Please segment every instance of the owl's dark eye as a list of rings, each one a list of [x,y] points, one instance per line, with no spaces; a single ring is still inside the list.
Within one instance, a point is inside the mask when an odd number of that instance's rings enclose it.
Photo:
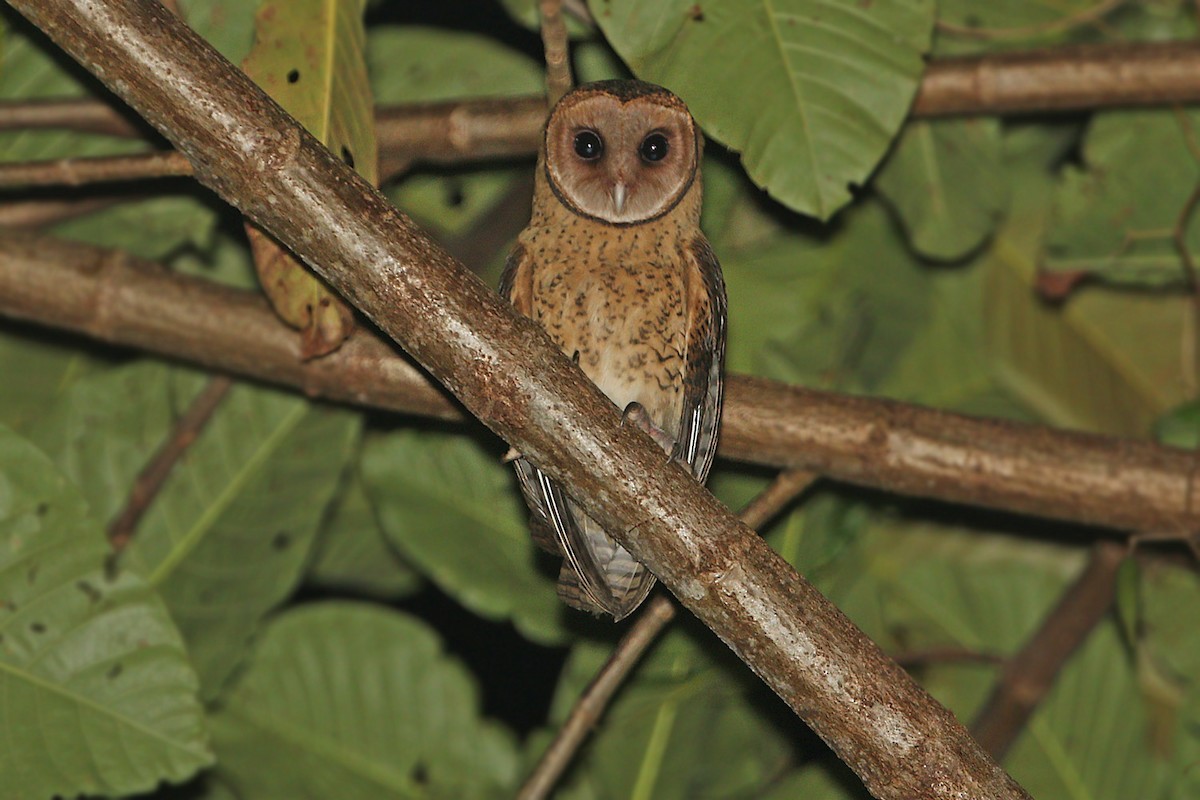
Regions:
[[[585,160],[594,160],[599,158],[603,153],[604,147],[603,142],[599,135],[595,132],[590,130],[585,130],[576,134],[574,140],[574,150],[579,157]]]
[[[652,133],[644,139],[639,148],[639,153],[644,160],[650,162],[657,162],[665,158],[669,151],[669,144],[667,139],[662,133]]]

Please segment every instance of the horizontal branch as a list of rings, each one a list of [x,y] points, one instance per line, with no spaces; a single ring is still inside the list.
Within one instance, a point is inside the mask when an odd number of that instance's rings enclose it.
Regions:
[[[1193,104],[1200,101],[1200,43],[1193,41],[1065,46],[1030,52],[1011,52],[933,61],[927,69],[911,112],[915,117],[990,114],[998,115],[1091,110],[1133,106]]]
[[[1182,42],[1090,45],[939,60],[929,63],[910,113],[916,118],[961,115],[996,115],[1075,111],[1134,106],[1200,103],[1200,43]],[[448,163],[534,155],[538,146],[546,111],[545,98],[540,95],[380,107],[375,128],[380,151],[380,175],[392,176],[415,162]],[[0,130],[35,128],[66,128],[124,136],[141,135],[141,131],[114,110],[99,101],[80,100],[0,102]],[[158,173],[152,165],[135,167],[123,179],[185,174],[179,162],[161,162],[161,153],[119,158],[76,159],[76,165],[95,160],[95,180],[110,180],[121,174],[107,162],[127,164],[131,161],[160,159]],[[54,178],[43,166],[41,172],[4,174],[0,186],[43,185]]]
[[[1121,529],[1186,531],[1200,528],[1200,511],[1189,503],[1189,487],[1196,483],[1194,454],[1145,442],[1061,431],[1043,426],[974,418],[892,401],[812,390],[734,374],[729,379],[718,453],[724,458],[771,466],[807,469],[841,481],[899,493]],[[307,362],[299,361],[299,336],[280,324],[258,293],[230,289],[172,273],[112,252],[44,237],[12,235],[0,238],[0,315],[28,320],[271,383],[299,388],[308,395],[442,419],[461,418],[459,408],[391,345],[362,330],[331,356]]]

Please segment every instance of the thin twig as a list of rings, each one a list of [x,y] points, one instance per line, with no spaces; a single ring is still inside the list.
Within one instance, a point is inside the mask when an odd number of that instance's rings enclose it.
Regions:
[[[0,164],[0,189],[28,188],[54,186],[78,186],[97,183],[167,177],[191,176],[193,172],[191,164],[183,154],[175,151],[168,151],[143,154],[21,162]]]
[[[0,229],[22,230],[27,232],[93,213],[123,202],[129,202],[129,197],[101,197],[77,199],[39,199],[0,203]]]
[[[974,737],[997,761],[1002,759],[1050,688],[1066,662],[1108,613],[1114,600],[1117,571],[1129,551],[1123,543],[1103,541],[1093,546],[1091,557],[1084,571],[1068,589],[1037,631],[1020,651],[1008,661],[991,694],[972,727]]]
[[[652,644],[677,614],[677,606],[666,596],[661,594],[652,599],[635,623],[620,640],[607,660],[574,705],[518,794],[519,800],[540,800],[548,795],[606,709],[613,696]],[[817,476],[806,470],[784,470],[739,513],[740,519],[751,528],[759,528],[779,513],[814,482]]]
[[[982,652],[966,648],[954,647],[931,647],[918,650],[912,650],[892,655],[893,659],[906,670],[930,664],[963,663],[973,663],[995,665],[1004,664],[1004,658],[994,653]]]
[[[108,537],[113,550],[119,553],[128,545],[140,520],[165,483],[174,467],[198,436],[227,395],[233,384],[233,380],[225,376],[213,376],[176,422],[168,437],[137,477],[124,507],[108,528]]]
[[[40,99],[8,101],[0,102],[0,130],[51,129],[63,129],[122,137],[143,137],[148,129],[135,124],[109,104],[88,98],[71,98],[67,99]]]
[[[548,105],[552,106],[572,88],[573,81],[569,55],[569,39],[562,13],[563,0],[540,0],[541,32],[545,55],[547,94]]]

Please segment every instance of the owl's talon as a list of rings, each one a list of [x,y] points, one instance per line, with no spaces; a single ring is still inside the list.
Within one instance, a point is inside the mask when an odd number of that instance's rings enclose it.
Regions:
[[[627,405],[622,416],[622,426],[628,421],[632,423],[648,435],[665,451],[670,454],[674,448],[674,439],[661,428],[655,424],[642,404],[635,401]]]

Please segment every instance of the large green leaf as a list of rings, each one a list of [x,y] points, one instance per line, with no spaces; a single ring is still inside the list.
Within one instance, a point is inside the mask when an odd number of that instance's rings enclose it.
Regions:
[[[82,794],[127,794],[148,790],[162,780],[181,781],[211,761],[201,708],[196,696],[198,684],[180,639],[159,597],[135,574],[108,568],[109,551],[99,525],[89,517],[84,500],[41,452],[6,428],[0,428],[0,727],[5,733],[0,755],[0,796],[7,798],[73,797]]]
[[[977,248],[992,232],[1001,213],[1008,205],[1008,177],[1002,166],[1000,129],[997,120],[961,120],[915,121],[906,126],[895,148],[877,177],[876,186],[898,213],[913,248],[923,255],[938,260],[956,260]]]
[[[866,203],[849,210],[835,229],[822,235],[781,231],[760,236],[750,245],[729,250],[721,236],[717,245],[730,298],[728,364],[730,371],[746,371],[787,381],[848,389],[873,389],[890,374],[895,362],[922,327],[929,304],[931,283],[927,269],[906,254],[903,242],[884,209],[877,203]]]
[[[200,190],[189,195],[166,195],[143,201],[130,201],[55,225],[53,231],[56,235],[100,247],[119,249],[139,257],[152,260],[162,259],[178,251],[191,248],[205,250],[212,246],[218,216],[209,199],[200,200]]]
[[[556,595],[548,557],[539,569],[538,552],[530,539],[526,524],[527,512],[510,469],[501,464],[500,453],[487,453],[478,444],[460,435],[403,431],[371,439],[365,449],[362,468],[364,482],[387,537],[426,577],[475,613],[494,619],[510,619],[524,635],[546,644],[565,640],[564,610]]]
[[[355,469],[342,488],[316,543],[314,558],[308,574],[309,580],[321,585],[343,588],[385,597],[391,597],[411,592],[421,585],[420,575],[404,561],[387,540],[365,493],[361,478]]]
[[[211,720],[221,771],[242,797],[373,799],[381,797],[465,798],[510,796],[516,779],[517,759],[512,736],[495,724],[480,719],[477,692],[471,677],[460,665],[446,657],[435,634],[418,620],[369,606],[345,603],[327,603],[295,610],[270,623],[248,667]]]
[[[52,459],[59,469],[77,485],[96,520],[105,525],[124,507],[134,480],[169,433],[175,420],[202,386],[203,378],[196,374],[173,370],[157,362],[143,361],[118,367],[78,380],[42,410],[41,416],[28,435]]]
[[[0,320],[0,375],[9,376],[0,395],[0,423],[23,433],[43,415],[47,407],[67,388],[75,381],[103,367],[104,361],[78,348],[79,343]]]
[[[903,122],[923,67],[922,55],[928,47],[934,15],[933,0],[876,0],[870,3],[848,3],[835,0],[711,0],[702,4],[681,0],[647,3],[636,0],[591,0],[590,7],[606,37],[638,77],[666,86],[683,97],[707,134],[740,153],[750,176],[785,205],[825,219],[850,200],[850,184],[862,184],[884,154]]]
[[[1185,337],[1184,321],[1192,306],[1186,298],[1165,294],[1120,292],[1103,286],[1076,290],[1064,304],[1049,305],[1036,293],[1037,263],[1045,230],[1051,183],[1043,171],[1018,166],[1013,172],[1014,200],[994,245],[982,260],[984,278],[982,311],[991,373],[1006,391],[1042,419],[1061,426],[1092,429],[1116,434],[1145,435],[1160,414],[1184,399],[1180,368]]]
[[[1165,109],[1159,110],[1113,112],[1098,115],[1093,121],[1084,144],[1085,167],[1066,167],[1055,195],[1055,203],[1042,266],[1048,270],[1093,273],[1106,280],[1154,285],[1181,282],[1187,277],[1174,235],[1178,225],[1185,231],[1184,241],[1194,254],[1200,245],[1200,222],[1194,213],[1185,219],[1183,213],[1200,175],[1200,160],[1195,149],[1194,133],[1200,126],[1200,112]]]
[[[236,385],[175,469],[143,519],[122,560],[159,589],[184,635],[207,697],[213,697],[239,660],[260,619],[291,592],[301,577],[318,527],[346,465],[359,429],[359,419],[348,412],[323,409],[284,393]],[[118,440],[124,435],[120,428],[95,426],[92,434]],[[145,397],[147,412],[169,397]],[[93,473],[103,470],[103,464],[94,464]]]

